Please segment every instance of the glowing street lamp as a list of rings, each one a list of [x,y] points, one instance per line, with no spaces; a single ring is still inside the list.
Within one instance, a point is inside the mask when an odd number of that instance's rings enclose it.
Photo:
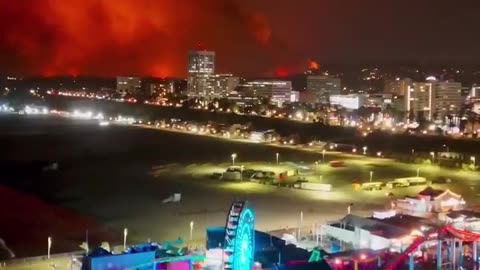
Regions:
[[[194,225],[194,221],[191,221],[190,224],[190,241],[192,241],[193,237],[193,231]]]
[[[365,146],[361,149],[363,149],[363,155],[366,155],[367,147],[368,146]]]
[[[357,149],[356,151],[356,148],[353,148],[352,151],[352,153],[356,153]]]
[[[276,153],[276,164],[279,165],[279,153]]]
[[[235,164],[235,160],[237,156],[237,155],[238,154],[235,153],[231,154],[232,162],[232,166],[236,165]]]
[[[325,163],[325,155],[326,151],[324,148],[322,151],[322,162]]]
[[[475,156],[471,156],[470,159],[474,166],[476,165],[476,160]]]
[[[381,157],[382,153],[383,152],[379,151],[377,153],[377,157]]]
[[[125,251],[126,249],[126,244],[128,233],[128,229],[126,228],[124,228],[124,238],[123,245]]]
[[[52,237],[49,236],[47,239],[48,244],[47,255],[47,259],[50,259],[51,250],[52,242]]]
[[[373,171],[370,171],[370,182],[372,182],[373,176]]]
[[[302,239],[301,238],[301,231],[303,224],[303,211],[300,211],[300,222],[298,230],[298,240]]]
[[[430,152],[430,154],[432,157],[432,165],[434,163],[435,155],[435,153],[434,152]]]

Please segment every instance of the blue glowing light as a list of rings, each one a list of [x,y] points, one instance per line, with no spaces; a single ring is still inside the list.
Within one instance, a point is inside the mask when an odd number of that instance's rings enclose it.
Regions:
[[[233,258],[234,256],[233,266],[233,270],[251,270],[253,266],[254,262],[254,235],[255,231],[254,227],[255,217],[253,210],[250,208],[244,208],[241,214],[236,232],[235,244]]]

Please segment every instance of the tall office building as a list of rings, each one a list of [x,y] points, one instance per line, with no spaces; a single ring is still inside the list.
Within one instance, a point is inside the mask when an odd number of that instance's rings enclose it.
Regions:
[[[117,91],[121,92],[121,93],[133,95],[137,94],[141,89],[142,83],[141,78],[137,77],[131,77],[119,76],[121,77],[117,77]]]
[[[404,97],[404,101],[405,103],[404,108],[406,113],[409,114],[411,111],[415,117],[423,113],[423,117],[428,120],[432,120],[433,96],[433,86],[431,82],[416,82],[411,85],[413,86],[408,86],[408,89]]]
[[[404,96],[408,90],[408,86],[412,86],[413,81],[409,78],[399,79],[401,78],[397,78],[393,80],[385,80],[384,85],[384,93],[387,93],[392,94],[398,96]]]
[[[434,92],[434,98],[433,114],[439,118],[443,118],[449,115],[458,115],[459,112],[464,101],[464,97],[462,95],[462,88],[461,83],[457,82],[447,81],[432,81]]]
[[[313,92],[321,103],[326,103],[330,100],[327,98],[331,95],[337,95],[341,94],[341,79],[336,77],[325,75],[307,75],[307,91]]]
[[[286,102],[290,102],[292,98],[292,81],[274,80],[256,80],[254,81],[250,81],[243,85],[247,95],[249,95],[260,98],[264,97],[269,98],[271,102],[279,106]]]
[[[193,97],[204,97],[208,98],[209,94],[212,90],[213,86],[211,77],[215,72],[215,52],[211,51],[199,50],[190,51],[188,57],[188,72],[187,91],[187,95]]]

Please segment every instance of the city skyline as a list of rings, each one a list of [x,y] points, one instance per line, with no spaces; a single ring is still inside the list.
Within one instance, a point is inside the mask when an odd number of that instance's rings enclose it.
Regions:
[[[215,51],[218,57],[218,72],[238,74],[242,76],[281,76],[300,72],[306,69],[311,61],[318,63],[358,64],[363,63],[389,63],[399,61],[410,61],[422,63],[443,63],[472,64],[480,60],[476,53],[475,41],[478,22],[474,21],[476,2],[466,0],[454,4],[443,1],[434,1],[390,3],[373,0],[347,4],[333,1],[303,1],[299,4],[286,1],[281,4],[276,1],[258,1],[212,0],[201,3],[194,1],[183,1],[179,3],[171,1],[71,1],[67,3],[51,0],[41,4],[35,1],[14,1],[0,0],[3,7],[0,14],[4,21],[0,30],[0,56],[5,60],[0,66],[0,72],[11,74],[40,75],[46,76],[61,75],[93,75],[104,76],[127,75],[166,77],[186,77],[187,54],[199,41],[209,50]]]

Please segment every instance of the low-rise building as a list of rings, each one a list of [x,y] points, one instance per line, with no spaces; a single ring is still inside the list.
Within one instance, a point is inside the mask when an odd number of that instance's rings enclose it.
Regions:
[[[422,191],[415,197],[408,197],[396,200],[395,204],[395,208],[397,212],[402,214],[423,217],[430,217],[440,213],[444,213],[450,211],[462,210],[465,206],[465,202],[461,195],[455,193],[449,190],[438,190],[428,187]]]
[[[266,98],[270,99],[270,102],[279,106],[287,102],[291,102],[292,94],[292,85],[291,81],[277,80],[256,80],[247,82],[243,85],[245,93],[248,93],[247,96],[254,96],[260,98]]]
[[[367,95],[357,94],[351,94],[347,95],[331,95],[330,98],[330,104],[334,105],[338,105],[343,107],[348,110],[355,110],[360,108],[361,107],[366,105],[367,100],[368,96]]]

